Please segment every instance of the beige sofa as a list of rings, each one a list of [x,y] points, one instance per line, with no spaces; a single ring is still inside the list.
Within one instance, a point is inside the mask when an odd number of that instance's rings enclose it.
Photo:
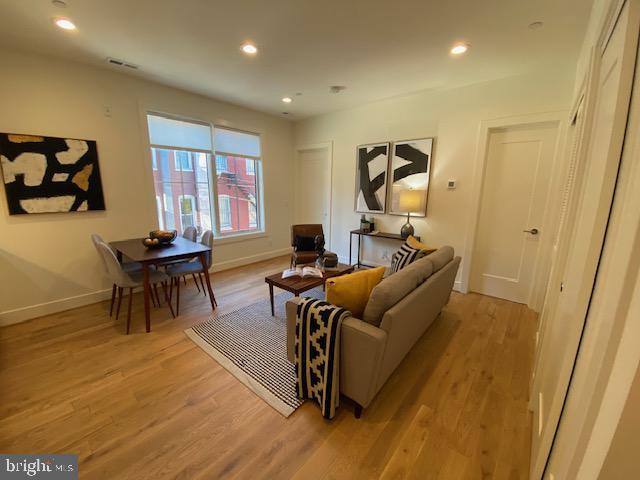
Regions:
[[[340,385],[341,393],[356,402],[356,417],[360,416],[362,408],[366,408],[396,368],[448,302],[460,262],[460,257],[454,257],[453,248],[446,246],[421,259],[414,262],[400,271],[385,278],[373,290],[361,319],[349,317],[343,321],[341,332]],[[289,359],[294,362],[295,323],[298,298],[293,298],[286,303],[287,327],[287,350]]]

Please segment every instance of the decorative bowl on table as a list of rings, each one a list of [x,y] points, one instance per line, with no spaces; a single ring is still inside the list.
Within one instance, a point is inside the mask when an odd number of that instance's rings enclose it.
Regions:
[[[148,248],[159,248],[166,247],[172,244],[177,236],[177,230],[155,230],[150,232],[148,237],[142,240],[143,245]]]

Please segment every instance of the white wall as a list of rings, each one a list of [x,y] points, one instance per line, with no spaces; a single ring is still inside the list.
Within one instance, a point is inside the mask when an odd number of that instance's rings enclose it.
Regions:
[[[157,225],[153,185],[144,112],[149,109],[232,126],[262,134],[264,172],[266,236],[237,243],[225,243],[214,248],[214,266],[230,266],[283,253],[287,250],[291,220],[290,210],[293,195],[291,185],[293,129],[290,121],[110,71],[40,56],[0,50],[2,73],[0,77],[0,132],[6,132],[93,139],[97,144],[107,211],[97,212],[9,216],[4,191],[0,194],[0,325],[95,301],[104,297],[103,290],[109,288],[90,240],[90,233],[99,233],[108,241],[142,236]],[[104,115],[104,106],[110,106],[112,113],[110,117]]]
[[[427,137],[436,137],[426,218],[411,219],[417,233],[425,243],[436,246],[450,244],[462,256],[469,234],[473,202],[472,191],[474,176],[481,172],[476,171],[478,138],[481,121],[503,117],[525,114],[563,110],[568,110],[574,79],[573,65],[569,61],[565,72],[551,72],[538,76],[516,77],[449,90],[427,91],[367,104],[363,106],[296,122],[295,135],[296,146],[333,140],[332,250],[343,256],[349,256],[348,231],[359,226],[359,214],[354,212],[355,168],[356,146],[360,144]],[[389,264],[388,256],[399,247],[398,243],[375,241],[375,247],[365,241],[366,256],[372,263]],[[377,229],[397,233],[407,217],[387,215],[375,215]],[[456,190],[447,190],[447,182],[450,178],[458,181]],[[460,280],[463,269],[457,273]]]

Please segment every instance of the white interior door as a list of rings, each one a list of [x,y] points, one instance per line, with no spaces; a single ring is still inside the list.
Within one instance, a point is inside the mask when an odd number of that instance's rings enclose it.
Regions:
[[[331,165],[331,150],[330,145],[321,145],[323,146],[303,147],[297,149],[295,218],[297,224],[309,223],[322,224],[327,248],[330,244],[330,203],[331,181],[330,177]]]
[[[583,165],[576,171],[585,178],[575,180],[580,190],[576,192],[567,211],[566,231],[561,233],[560,256],[558,260],[560,273],[552,279],[558,283],[549,287],[557,289],[557,298],[543,326],[530,402],[533,410],[531,478],[541,478],[561,417],[592,296],[611,208],[621,155],[635,65],[638,30],[637,8],[632,18],[629,13],[629,1],[620,14],[600,56],[595,76],[595,99],[593,113],[587,113],[592,122],[589,131]],[[567,445],[555,445],[553,450],[567,448]]]
[[[558,130],[556,122],[490,130],[477,231],[473,256],[470,287],[472,291],[521,303],[528,303],[533,281],[541,236],[545,234],[542,230]]]

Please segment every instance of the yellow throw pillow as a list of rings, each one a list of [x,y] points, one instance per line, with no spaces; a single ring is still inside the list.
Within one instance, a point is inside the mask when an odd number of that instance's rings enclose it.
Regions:
[[[410,235],[406,240],[406,242],[411,248],[416,249],[421,251],[422,256],[427,255],[437,250],[437,248],[431,247],[419,241],[414,237]]]
[[[348,309],[354,317],[361,318],[370,295],[371,291],[382,279],[385,270],[384,266],[375,268],[362,270],[354,273],[331,278],[326,281],[326,301],[332,304]]]

